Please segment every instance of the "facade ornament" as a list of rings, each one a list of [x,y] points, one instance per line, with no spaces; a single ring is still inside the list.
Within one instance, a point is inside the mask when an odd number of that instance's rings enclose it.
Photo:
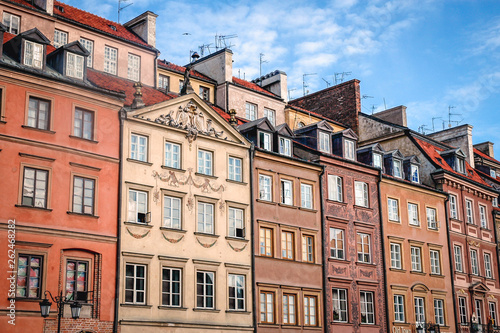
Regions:
[[[241,252],[246,248],[248,244],[244,244],[244,246],[240,248],[235,248],[229,241],[228,243],[229,247],[234,251],[237,252]]]
[[[197,236],[196,238],[197,242],[202,246],[205,248],[210,248],[214,246],[216,244],[217,240],[216,240],[212,243],[211,244],[207,243],[206,244],[201,242]]]
[[[235,116],[236,114],[236,113],[235,109],[230,109],[228,113],[229,113],[230,116],[229,123],[231,126],[235,127],[239,124],[238,123]]]
[[[162,233],[163,238],[169,242],[173,244],[175,244],[181,241],[184,237],[184,235],[181,236],[177,239],[169,238],[167,237]]]
[[[143,102],[142,95],[142,85],[140,82],[136,82],[133,86],[135,88],[134,97],[131,107],[133,109],[137,109],[145,106],[145,103]]]
[[[137,239],[141,239],[146,237],[150,232],[150,230],[149,230],[143,234],[142,235],[138,234],[132,233],[128,227],[126,229],[129,234],[130,235],[135,238]]]

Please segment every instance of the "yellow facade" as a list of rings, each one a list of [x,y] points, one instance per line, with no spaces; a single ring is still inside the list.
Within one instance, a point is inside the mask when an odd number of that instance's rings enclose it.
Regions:
[[[181,83],[184,79],[184,75],[158,66],[157,86],[161,89],[161,84],[162,76],[168,78],[168,91],[176,93],[180,93],[181,87]],[[208,89],[208,94],[209,98],[208,102],[215,104],[215,88],[214,84],[201,80],[195,76],[192,75],[190,78],[190,83],[195,93],[203,99],[200,92],[201,87]]]
[[[319,121],[326,120],[330,126],[332,126],[334,132],[338,132],[346,129],[346,127],[341,126],[338,124],[328,120],[327,118],[320,117],[310,113],[311,112],[297,110],[297,109],[286,107],[285,110],[285,118],[286,122],[291,129],[294,130],[301,127],[310,125]]]

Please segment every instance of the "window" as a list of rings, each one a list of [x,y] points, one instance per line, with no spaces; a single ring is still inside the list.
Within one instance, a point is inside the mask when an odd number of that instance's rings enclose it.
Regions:
[[[42,274],[43,262],[43,257],[34,255],[24,254],[19,254],[18,261],[16,287],[16,297],[26,298],[41,299]]]
[[[276,122],[275,111],[271,109],[265,108],[264,109],[264,116],[268,118],[268,119],[274,127],[276,124]]]
[[[401,245],[397,243],[390,243],[391,264],[391,268],[400,269],[402,269],[401,256]]]
[[[344,260],[345,259],[344,244],[344,230],[335,228],[330,228],[330,257],[336,259]]]
[[[431,270],[431,274],[440,275],[441,275],[440,259],[440,255],[439,251],[435,250],[430,250],[430,260]]]
[[[161,301],[163,306],[177,307],[181,307],[181,269],[176,268],[162,267],[162,291],[161,295],[162,299]]]
[[[78,78],[79,79],[83,79],[84,69],[84,57],[70,52],[67,52],[66,67],[66,75],[70,77]]]
[[[241,275],[229,274],[228,277],[228,286],[229,310],[241,311],[245,311],[245,276]]]
[[[465,174],[465,162],[463,158],[458,158],[457,156],[456,161],[456,171],[461,173],[464,174]]]
[[[303,305],[304,303],[304,325],[307,326],[316,326],[317,324],[316,319],[317,315],[316,311],[317,307],[316,304],[318,299],[314,296],[304,296]]]
[[[393,164],[394,169],[393,172],[393,176],[397,178],[402,178],[403,174],[402,176],[401,162],[400,160],[394,159]]]
[[[245,116],[248,120],[252,121],[256,119],[257,119],[257,105],[250,103],[247,102],[245,105],[245,112],[246,110]]]
[[[146,304],[146,266],[137,264],[126,264],[125,289],[125,303],[140,304]]]
[[[80,301],[87,301],[88,270],[89,265],[88,261],[73,260],[67,260],[66,267],[66,285],[65,289],[66,291],[65,295],[67,299],[71,300]]]
[[[292,155],[291,145],[291,141],[292,140],[281,137],[279,139],[279,153],[283,155],[290,156]]]
[[[196,304],[197,308],[214,309],[214,288],[215,290],[214,281],[214,272],[198,271],[197,274],[197,285],[196,294],[197,302]]]
[[[200,86],[199,89],[199,97],[206,101],[210,101],[210,89],[206,87]]]
[[[487,229],[488,225],[487,223],[486,212],[486,207],[482,205],[479,205],[480,218],[481,226],[482,228]]]
[[[260,255],[263,256],[267,256],[272,257],[273,255],[273,230],[269,228],[260,228]]]
[[[107,46],[105,46],[104,57],[104,72],[109,73],[115,75],[117,74],[117,49]]]
[[[373,153],[373,166],[377,168],[382,169],[382,155],[378,153]]]
[[[3,24],[8,28],[7,31],[8,32],[15,35],[19,34],[20,26],[20,17],[6,12],[4,10],[3,17]]]
[[[26,40],[25,39],[24,60],[24,65],[35,68],[42,69],[43,67],[43,45]]]
[[[435,323],[438,325],[443,326],[445,325],[444,316],[444,301],[441,299],[436,299],[435,298],[434,303]]]
[[[283,297],[283,324],[288,325],[295,325],[296,323],[296,295],[290,294],[284,294]]]
[[[418,204],[408,203],[408,210],[409,224],[411,225],[418,226],[420,225],[418,215]]]
[[[208,175],[213,175],[213,167],[212,163],[213,159],[213,152],[203,150],[199,149],[201,150],[198,150],[198,173]]]
[[[164,206],[163,227],[175,229],[181,229],[181,199],[179,198],[169,196],[165,195],[164,198]]]
[[[374,303],[373,292],[364,291],[360,291],[360,296],[361,318],[361,323],[364,324],[375,324],[374,307]]]
[[[459,315],[461,325],[462,324],[466,324],[468,321],[467,309],[466,298],[464,297],[458,297]]]
[[[368,207],[369,203],[368,202],[368,187],[367,183],[356,181],[355,182],[355,205],[364,207]]]
[[[463,272],[462,261],[462,250],[460,246],[454,245],[454,252],[455,266],[455,270],[459,272]]]
[[[470,200],[466,200],[466,209],[467,223],[472,224],[474,224],[473,216],[473,212],[472,201]]]
[[[496,197],[492,199],[492,203],[493,207],[498,207],[498,197],[497,199]]]
[[[484,253],[484,263],[485,277],[488,278],[492,278],[491,261],[491,255],[488,253]]]
[[[213,217],[214,209],[214,205],[210,203],[198,202],[198,232],[210,234],[214,234],[214,215]]]
[[[418,165],[411,164],[411,181],[417,183],[419,183],[419,169]]]
[[[319,150],[326,153],[330,153],[331,149],[330,146],[330,135],[329,133],[319,132]]]
[[[147,162],[148,158],[148,138],[145,136],[140,135],[136,134],[132,134],[131,137],[131,159],[140,161],[145,162]]]
[[[261,323],[274,323],[274,293],[270,292],[260,292],[260,319]]]
[[[271,138],[271,134],[259,131],[259,147],[263,149],[268,151],[272,151]]]
[[[477,251],[475,250],[470,250],[471,269],[471,274],[475,275],[479,275],[479,269],[478,262]]]
[[[148,204],[148,193],[143,191],[134,190],[130,189],[129,192],[128,222],[146,223],[150,222],[149,221]]]
[[[23,189],[22,200],[22,205],[26,206],[42,208],[47,208],[48,182],[48,170],[43,170],[26,167],[24,169]]]
[[[301,207],[304,208],[311,209],[313,208],[312,203],[312,186],[307,184],[301,184]]]
[[[355,160],[355,146],[354,141],[350,140],[344,140],[344,157],[347,159],[351,160]]]
[[[245,236],[244,220],[243,215],[243,211],[242,209],[232,208],[230,206],[229,211],[229,236],[231,237],[244,238]]]
[[[404,296],[402,295],[394,295],[394,311],[395,317],[394,321],[397,322],[405,322],[405,314],[404,307],[405,309]]]
[[[28,117],[27,122],[27,126],[35,128],[45,130],[50,130],[50,105],[51,107],[50,101],[41,99],[34,97],[30,96],[29,99]]]
[[[165,166],[172,168],[179,169],[180,169],[181,151],[181,146],[178,144],[167,142],[165,142]],[[147,144],[147,141],[146,142],[142,144]]]
[[[293,260],[294,258],[294,234],[295,233],[284,231],[282,233],[282,240],[281,244],[282,244],[281,248],[282,252],[282,258],[285,259]]]
[[[436,209],[432,208],[426,208],[428,227],[430,229],[438,230],[438,227],[436,219]]]
[[[496,312],[496,303],[492,302],[490,302],[488,303],[489,315],[492,320],[494,324],[494,326],[498,326]]]
[[[179,94],[182,90],[184,85],[184,80],[179,80]]]
[[[93,67],[93,41],[82,38],[80,38],[80,42],[85,48],[89,53],[89,54],[87,57],[87,67]]]
[[[259,199],[262,200],[268,201],[272,201],[272,196],[271,192],[272,188],[272,180],[271,176],[259,175]]]
[[[68,43],[68,34],[65,32],[55,29],[54,34],[54,47],[57,48],[64,45]]]
[[[490,175],[492,178],[496,178],[496,171],[494,169],[490,169]]]
[[[415,315],[416,323],[419,324],[424,324],[425,322],[425,313],[424,302],[424,298],[420,297],[415,297],[414,299]]]
[[[347,291],[348,290],[344,289],[332,288],[333,316],[333,322],[347,322],[348,320],[347,296]]]
[[[371,263],[371,259],[370,240],[370,235],[362,233],[357,233],[357,246],[358,262]]]
[[[480,325],[481,324],[483,323],[482,316],[482,301],[478,299],[475,299],[475,307],[477,319],[477,321]]]
[[[229,164],[229,179],[234,181],[241,182],[242,180],[242,160],[238,158],[233,157],[229,157],[228,166]]]
[[[289,180],[286,180],[282,179],[281,182],[281,203],[284,204],[289,205],[293,205],[293,182]]]
[[[458,218],[457,201],[457,197],[454,195],[449,195],[449,197],[450,217],[456,219]]]
[[[305,126],[305,123],[304,122],[300,122],[297,124],[297,128],[300,128]]]
[[[94,112],[78,108],[75,108],[74,131],[74,136],[85,139],[89,140],[93,140],[94,134]]]
[[[341,202],[343,201],[343,196],[342,192],[343,192],[342,178],[338,176],[332,175],[328,175],[328,196],[329,200],[331,200]]]
[[[411,257],[412,271],[422,272],[421,255],[421,248],[419,247],[411,246]]]
[[[303,261],[313,263],[314,261],[314,240],[313,236],[307,235],[303,235],[302,238],[302,259]]]
[[[399,222],[399,214],[398,210],[399,210],[398,204],[398,200],[390,198],[388,198],[388,210],[389,220]]]
[[[93,179],[86,178],[75,176],[73,180],[73,212],[82,214],[86,214],[93,215],[94,213],[95,182],[95,180]]]
[[[163,89],[167,91],[169,91],[169,77],[164,75],[161,75],[160,73],[158,83],[158,87],[159,89]]]

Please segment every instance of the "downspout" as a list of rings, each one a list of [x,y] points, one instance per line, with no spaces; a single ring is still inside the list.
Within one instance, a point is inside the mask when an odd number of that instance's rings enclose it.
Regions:
[[[121,224],[122,194],[123,161],[123,128],[124,120],[126,116],[126,111],[122,108],[119,113],[119,120],[120,124],[119,133],[119,167],[118,202],[117,225],[117,235],[116,258],[116,266],[115,289],[115,308],[113,326],[113,333],[118,333],[118,315],[119,307],[120,273],[120,265],[121,259],[120,255],[121,249]]]
[[[155,54],[154,63],[155,64],[154,69],[154,87],[155,89],[158,88],[157,85],[157,76],[158,72],[157,67],[157,62],[159,55],[159,51],[157,50]]]
[[[227,113],[229,110],[229,91],[228,93],[229,87],[229,83],[227,82],[225,82],[226,87],[225,88],[226,95],[225,97],[226,100],[225,107]]]
[[[452,245],[450,237],[449,216],[448,210],[449,208],[449,193],[447,195],[444,202],[445,206],[445,210],[446,228],[447,235],[449,256],[450,272],[451,276],[452,292],[453,304],[455,320],[456,332],[459,332],[459,322],[460,320],[458,316],[457,307],[457,303],[455,286],[454,259],[454,254]]]
[[[380,222],[381,240],[381,251],[383,260],[382,261],[383,274],[384,294],[385,292],[386,307],[385,316],[387,332],[391,332],[389,327],[390,323],[389,318],[389,299],[387,282],[386,273],[386,262],[385,262],[387,258],[385,254],[385,246],[384,221],[382,213],[382,203],[381,190],[382,174],[382,170],[379,170],[379,178],[377,183],[379,211]]]
[[[326,271],[328,270],[327,263],[327,256],[328,252],[326,250],[328,242],[327,243],[326,236],[327,233],[326,230],[325,213],[323,189],[323,176],[325,172],[325,166],[321,164],[322,170],[319,176],[320,198],[321,225],[321,233],[322,241],[321,243],[323,256],[322,257],[322,263],[323,267],[322,271],[323,277],[323,309],[324,327],[326,328],[326,332],[330,332],[330,321],[328,320],[327,301],[327,288],[328,284]]]
[[[498,245],[498,237],[496,221],[496,216],[499,214],[494,210],[492,211],[493,221],[493,226],[495,241],[497,257],[497,263],[498,275],[496,276],[500,276],[500,267],[499,262],[500,264],[499,255],[499,251],[500,249]],[[495,324],[497,324],[496,322]]]
[[[249,152],[250,164],[250,168],[249,172],[250,176],[249,180],[250,186],[250,198],[251,206],[250,204],[251,230],[251,236],[250,240],[251,246],[251,276],[252,280],[253,300],[252,304],[253,318],[253,322],[254,332],[257,332],[257,319],[256,304],[258,299],[257,296],[257,291],[255,277],[255,239],[254,212],[254,196],[253,171],[254,173],[253,161],[255,153],[255,147],[252,141]]]

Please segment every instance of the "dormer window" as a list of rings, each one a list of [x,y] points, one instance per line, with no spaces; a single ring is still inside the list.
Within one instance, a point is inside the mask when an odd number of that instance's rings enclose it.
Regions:
[[[344,143],[344,158],[351,160],[355,160],[355,153],[354,155],[355,150],[355,146],[354,141],[350,140],[345,140]]]
[[[20,17],[6,12],[4,12],[3,15],[3,23],[7,28],[7,32],[11,33],[12,34],[19,34],[20,21]]]
[[[291,140],[286,138],[280,137],[279,140],[279,153],[283,155],[290,156],[291,156]]]
[[[377,168],[382,169],[382,155],[378,153],[373,153],[373,166]]]
[[[24,65],[36,68],[42,69],[43,67],[43,45],[26,40],[25,39],[24,52]]]
[[[465,162],[463,158],[457,157],[455,158],[456,168],[455,172],[456,171],[460,173],[465,174]]]
[[[319,150],[326,153],[330,153],[330,135],[327,133],[323,132],[319,132]]]
[[[498,198],[494,198],[493,197],[492,202],[493,207],[498,207]]]
[[[393,176],[397,178],[402,178],[402,168],[401,161],[396,159],[394,159],[393,164]]]
[[[263,149],[268,151],[272,151],[271,144],[271,133],[259,132],[259,147]]]
[[[54,34],[54,47],[58,48],[59,47],[68,43],[68,34],[65,32],[55,29]]]
[[[411,173],[410,177],[411,181],[415,183],[419,183],[419,169],[418,165],[412,164],[411,167]]]
[[[67,54],[66,65],[66,75],[70,77],[78,78],[79,79],[83,79],[84,65],[84,57],[73,53],[68,52]]]
[[[494,169],[490,169],[490,175],[492,178],[496,178],[496,171]]]

